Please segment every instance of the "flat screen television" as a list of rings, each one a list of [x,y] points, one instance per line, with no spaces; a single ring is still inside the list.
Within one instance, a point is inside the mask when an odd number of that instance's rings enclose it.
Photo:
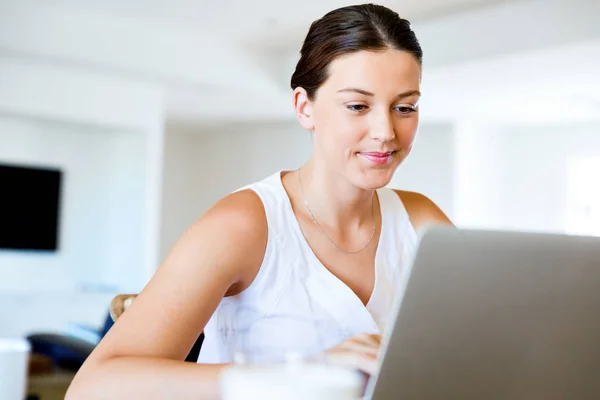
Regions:
[[[31,166],[0,164],[0,249],[47,251],[57,251],[59,246],[59,236],[62,171],[55,169],[35,167]]]

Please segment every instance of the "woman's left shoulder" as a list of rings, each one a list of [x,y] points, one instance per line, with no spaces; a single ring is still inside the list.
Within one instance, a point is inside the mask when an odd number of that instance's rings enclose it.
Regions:
[[[436,203],[426,196],[417,192],[398,190],[394,189],[394,191],[400,198],[408,214],[412,224],[417,231],[420,231],[430,225],[449,225],[453,226],[453,224],[448,217]]]

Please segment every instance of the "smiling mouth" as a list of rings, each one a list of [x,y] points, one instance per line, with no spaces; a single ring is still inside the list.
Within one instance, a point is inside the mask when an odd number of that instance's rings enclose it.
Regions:
[[[365,159],[375,164],[379,165],[388,163],[396,152],[397,151],[391,151],[389,152],[359,152],[358,154]]]

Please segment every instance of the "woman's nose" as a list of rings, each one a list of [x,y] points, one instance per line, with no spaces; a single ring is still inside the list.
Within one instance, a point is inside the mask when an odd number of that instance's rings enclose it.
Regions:
[[[394,126],[391,119],[389,115],[384,115],[377,119],[379,120],[371,127],[370,134],[372,138],[378,141],[386,143],[394,139],[395,135]]]

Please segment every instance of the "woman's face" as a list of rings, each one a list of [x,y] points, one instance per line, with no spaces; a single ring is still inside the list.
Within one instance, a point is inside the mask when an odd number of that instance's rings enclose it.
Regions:
[[[418,109],[421,69],[416,59],[409,53],[397,50],[387,50],[382,52],[362,51],[345,55],[334,60],[329,67],[329,76],[325,83],[319,88],[313,101],[307,100],[303,89],[297,89],[295,94],[296,108],[299,120],[304,127],[314,132],[314,156],[320,164],[340,174],[353,184],[364,189],[377,189],[388,184],[398,166],[410,152],[415,138],[418,125]]]

